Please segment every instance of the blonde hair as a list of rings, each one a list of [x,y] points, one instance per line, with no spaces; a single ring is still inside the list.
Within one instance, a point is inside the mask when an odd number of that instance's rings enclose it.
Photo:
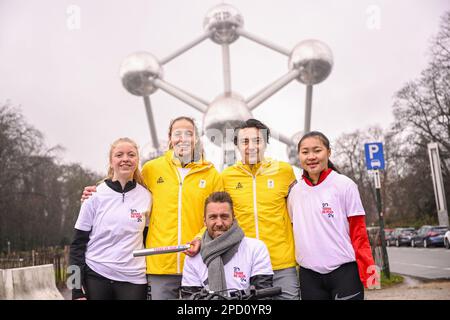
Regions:
[[[202,143],[199,135],[199,131],[195,123],[194,119],[186,116],[181,116],[174,119],[170,122],[168,135],[169,143],[168,147],[171,151],[173,148],[173,144],[172,146],[171,139],[172,131],[174,124],[178,121],[184,120],[190,122],[193,126],[194,128],[195,142],[193,150],[193,158],[192,156],[193,161],[199,161],[203,156],[204,158],[204,152]]]
[[[140,158],[138,145],[132,140],[130,138],[124,137],[125,138],[120,138],[113,142],[111,145],[109,153],[109,165],[108,170],[107,179],[112,179],[114,175],[114,171],[110,164],[112,159],[113,151],[120,143],[128,143],[132,145],[136,150],[137,158],[137,165],[135,170],[133,174],[133,179],[138,183],[144,186],[145,186],[144,180],[142,175],[139,169]]]

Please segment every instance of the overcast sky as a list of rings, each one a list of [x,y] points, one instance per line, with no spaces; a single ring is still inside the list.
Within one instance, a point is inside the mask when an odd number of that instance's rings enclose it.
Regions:
[[[161,59],[203,33],[203,19],[210,8],[222,2],[214,0],[148,0],[114,1],[46,0],[40,1],[0,0],[0,103],[10,101],[12,105],[20,107],[28,122],[44,133],[47,146],[59,144],[67,150],[60,155],[65,162],[78,162],[90,169],[105,173],[109,144],[118,137],[127,136],[137,141],[144,151],[148,150],[151,140],[142,98],[129,94],[122,86],[119,76],[119,67],[125,57],[134,51],[148,51]],[[376,125],[386,128],[393,120],[391,108],[394,94],[405,82],[416,78],[427,65],[430,38],[437,33],[441,15],[450,8],[449,0],[426,0],[369,1],[365,0],[317,1],[289,0],[229,0],[229,4],[235,6],[243,15],[246,30],[290,50],[301,40],[316,38],[328,44],[334,54],[334,66],[329,78],[314,87],[311,128],[323,132],[333,140],[343,133]],[[164,80],[210,101],[223,92],[221,48],[208,40],[164,66]],[[240,39],[230,46],[232,89],[246,98],[287,72],[287,57],[244,39]],[[288,137],[304,128],[305,86],[295,80],[253,111],[254,116]],[[159,138],[165,140],[170,119],[182,115],[194,116],[201,128],[202,114],[160,90],[151,96]],[[268,152],[273,156],[287,161],[284,145],[274,142]],[[219,157],[216,149],[207,146],[207,156],[217,164]]]

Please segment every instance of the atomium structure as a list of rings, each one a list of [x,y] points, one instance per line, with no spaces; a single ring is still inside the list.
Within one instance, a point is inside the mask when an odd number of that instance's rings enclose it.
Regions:
[[[304,130],[296,133],[292,137],[288,137],[271,128],[272,136],[286,145],[289,161],[293,164],[297,163],[297,155],[296,146],[302,134],[310,131],[310,126],[313,85],[317,84],[325,80],[331,72],[333,65],[332,53],[328,46],[321,41],[312,39],[301,41],[291,51],[263,39],[245,30],[243,17],[237,9],[228,4],[220,4],[209,10],[204,19],[203,26],[204,30],[203,34],[162,59],[158,59],[152,54],[145,52],[136,52],[125,58],[120,67],[120,75],[123,85],[127,91],[134,95],[143,97],[146,109],[155,156],[163,152],[158,140],[150,100],[150,96],[159,89],[182,101],[188,105],[203,113],[202,131],[210,141],[223,148],[223,164],[229,165],[235,162],[235,149],[232,143],[230,133],[238,122],[252,118],[252,111],[270,97],[295,79],[306,86],[305,119]],[[175,86],[164,79],[163,66],[179,56],[207,39],[222,47],[224,93],[219,94],[211,103]],[[288,57],[288,70],[285,74],[250,97],[245,98],[231,89],[230,60],[230,45],[241,37],[248,39]]]

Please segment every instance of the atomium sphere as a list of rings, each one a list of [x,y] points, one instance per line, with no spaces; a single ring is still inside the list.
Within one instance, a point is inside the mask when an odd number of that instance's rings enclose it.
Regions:
[[[229,44],[235,41],[239,36],[234,29],[243,27],[244,23],[243,17],[239,11],[234,7],[230,5],[226,4],[221,4],[216,6],[209,10],[204,19],[203,26],[205,31],[216,30],[211,36],[212,41],[218,44]]]
[[[220,95],[210,104],[203,118],[203,129],[204,133],[210,141],[219,146],[221,146],[223,141],[231,141],[233,137],[234,128],[242,122],[252,118],[252,115],[243,98],[235,93],[230,95]]]
[[[152,84],[152,80],[156,78],[162,78],[163,74],[163,71],[161,66],[157,59],[151,54],[146,52],[136,52],[126,57],[122,63],[120,69],[120,75],[123,85],[131,94],[139,96],[145,96],[153,93],[158,89]]]
[[[301,72],[297,80],[304,84],[309,85],[317,84],[326,79],[331,72],[333,65],[333,58],[331,50],[326,44],[318,40],[310,39],[301,42],[295,46],[290,55],[288,66],[289,66],[289,70],[295,69],[299,69]]]
[[[287,147],[287,153],[290,165],[295,165],[299,164],[298,153],[298,144],[300,140],[303,136],[304,135],[304,131],[300,131],[296,133],[291,137],[291,142]]]

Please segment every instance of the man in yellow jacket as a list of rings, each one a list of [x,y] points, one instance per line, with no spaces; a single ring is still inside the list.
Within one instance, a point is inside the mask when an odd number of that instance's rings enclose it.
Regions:
[[[263,157],[270,135],[269,128],[256,119],[250,119],[235,129],[234,142],[240,152],[242,160],[222,171],[222,177],[225,191],[230,194],[235,205],[235,215],[246,236],[262,240],[268,248],[274,272],[273,285],[282,287],[282,294],[279,299],[299,299],[299,289],[296,265],[292,227],[287,209],[286,200],[291,185],[296,183],[296,179],[292,167],[287,163]]]
[[[145,247],[156,247],[180,245],[192,241],[204,225],[203,216],[203,208],[205,199],[213,192],[223,190],[221,178],[213,164],[204,160],[198,131],[192,119],[187,117],[179,117],[171,122],[169,129],[169,150],[162,156],[148,162],[143,166],[142,173],[145,182],[153,197],[153,202],[148,233]],[[180,297],[178,291],[181,285],[184,257],[184,253],[173,253],[150,256],[147,257],[147,272],[152,294],[152,300],[176,299]]]

